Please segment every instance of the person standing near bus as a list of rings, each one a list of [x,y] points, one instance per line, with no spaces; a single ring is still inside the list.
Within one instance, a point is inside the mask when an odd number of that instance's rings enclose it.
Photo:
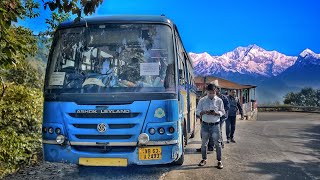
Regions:
[[[218,97],[222,99],[224,107],[225,113],[220,119],[220,125],[221,143],[223,149],[224,147],[222,132],[222,128],[224,123],[228,117],[228,110],[230,106],[229,101],[227,96],[222,93],[221,92],[221,86],[220,88],[218,80],[214,81],[210,83],[213,84],[217,87],[217,91],[216,93]],[[208,147],[208,151],[214,151],[214,143],[212,137],[209,140]],[[201,152],[201,147],[195,150],[198,152]]]
[[[243,119],[244,115],[243,114],[243,110],[240,103],[238,98],[236,96],[236,90],[231,90],[230,94],[228,97],[230,105],[230,107],[228,113],[228,118],[226,121],[226,129],[227,143],[230,143],[230,141],[234,143],[236,143],[234,136],[236,125],[236,116],[239,109],[241,115],[241,119]]]
[[[223,168],[222,161],[222,155],[220,127],[220,119],[225,113],[223,102],[216,94],[217,90],[217,86],[213,84],[209,84],[207,87],[207,96],[204,97],[200,99],[198,104],[197,111],[197,115],[198,115],[202,118],[201,129],[202,145],[201,147],[202,159],[198,165],[198,166],[202,166],[206,165],[207,157],[207,148],[210,137],[214,138],[213,139],[214,144],[216,148],[216,155],[218,162],[218,168],[221,169]]]

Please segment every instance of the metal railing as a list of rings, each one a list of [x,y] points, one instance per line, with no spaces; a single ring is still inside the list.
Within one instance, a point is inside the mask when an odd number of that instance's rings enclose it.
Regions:
[[[300,106],[282,105],[275,105],[271,106],[258,106],[258,111],[262,112],[266,111],[265,112],[275,111],[276,112],[301,112],[316,113],[320,113],[320,107],[314,107],[304,106]]]

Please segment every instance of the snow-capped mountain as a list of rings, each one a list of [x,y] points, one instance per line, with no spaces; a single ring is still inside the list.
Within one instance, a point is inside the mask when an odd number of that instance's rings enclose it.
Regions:
[[[305,86],[320,88],[320,54],[317,54],[310,50],[311,49],[306,49],[299,55],[297,60],[295,64],[287,69],[276,78],[279,79],[284,82],[288,85],[292,86],[294,85],[298,87],[307,87]]]
[[[305,49],[301,54],[300,52],[300,57],[304,58],[309,57],[314,57],[312,58],[320,59],[320,54],[317,54],[315,53],[311,50],[307,48],[308,49]]]
[[[308,49],[306,49],[299,55],[297,60],[295,64],[287,69],[276,77],[272,77],[264,80],[258,84],[258,99],[262,102],[268,103],[277,101],[281,102],[286,94],[290,92],[296,92],[301,90],[302,88],[309,87],[320,89],[320,55],[315,53]]]
[[[221,56],[212,56],[207,53],[198,54],[192,53],[188,53],[193,60],[193,66],[194,64],[196,74],[201,76],[214,74],[221,75],[228,73],[242,74],[246,74],[251,76],[255,76],[270,77],[278,75],[289,67],[293,65],[297,59],[297,57],[287,56],[276,51],[268,51],[256,45],[251,45],[247,47],[239,47],[232,51],[224,54]]]
[[[194,65],[195,74],[199,76],[216,76],[240,83],[245,84],[253,84],[258,86],[257,93],[259,103],[268,103],[277,101],[282,102],[283,98],[288,92],[297,91],[305,87],[309,87],[320,88],[320,54],[316,54],[311,49],[306,49],[297,56],[287,56],[276,51],[268,51],[256,45],[251,45],[247,47],[239,47],[232,51],[224,54],[221,56],[212,56],[207,53],[196,54],[194,53],[189,53]]]
[[[316,66],[320,65],[320,54],[317,54],[312,51],[313,50],[307,49],[305,50],[301,53],[300,54],[298,57],[297,62],[296,61],[295,66],[297,66],[297,68],[299,68],[310,65],[314,65]]]

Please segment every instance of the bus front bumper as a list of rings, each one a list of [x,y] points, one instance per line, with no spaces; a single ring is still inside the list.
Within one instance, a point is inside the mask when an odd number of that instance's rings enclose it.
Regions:
[[[179,145],[177,140],[174,140],[169,143],[156,143],[151,145],[145,146],[135,146],[133,151],[129,152],[98,152],[80,151],[71,145],[60,145],[52,143],[49,143],[49,141],[44,141],[43,146],[44,160],[51,162],[58,162],[75,164],[79,164],[89,166],[117,166],[140,165],[167,164],[171,163],[179,158],[182,153],[179,149]],[[157,157],[157,159],[147,160],[142,160],[142,157],[139,158],[139,153],[141,157],[141,152],[144,147],[150,150],[161,148],[161,158]]]

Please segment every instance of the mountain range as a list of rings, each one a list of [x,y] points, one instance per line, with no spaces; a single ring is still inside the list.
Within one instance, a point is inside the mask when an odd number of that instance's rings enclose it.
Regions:
[[[254,44],[246,47],[239,47],[220,56],[213,56],[205,52],[198,54],[190,52],[189,55],[192,60],[196,76],[215,76],[243,84],[248,84],[257,85],[257,99],[260,104],[269,104],[275,102],[275,101],[282,102],[285,95],[289,92],[294,92],[306,87],[320,88],[320,54],[316,54],[311,49],[306,49],[297,56],[288,56],[276,51],[268,51]]]

